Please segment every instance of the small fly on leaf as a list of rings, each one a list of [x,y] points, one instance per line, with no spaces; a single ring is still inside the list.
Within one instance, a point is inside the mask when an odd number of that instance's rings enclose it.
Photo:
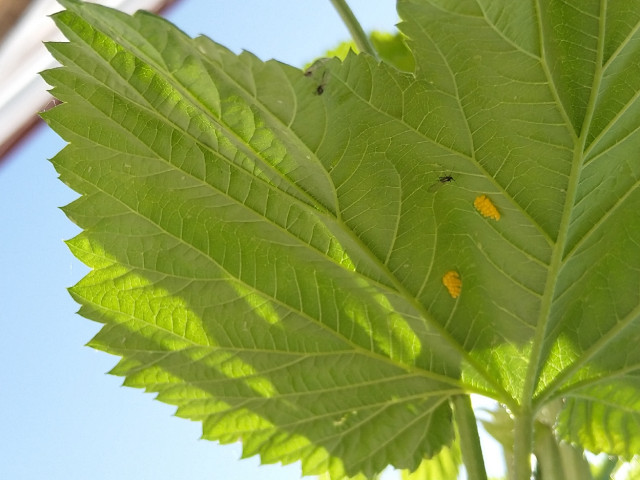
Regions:
[[[315,90],[315,94],[317,95],[321,95],[324,93],[326,84],[325,77],[326,72],[324,72],[321,79],[320,78],[320,82],[318,85]]]
[[[315,79],[317,81],[317,85],[313,92],[317,95],[322,95],[325,91],[327,80],[327,71],[325,66],[324,68],[324,64],[330,60],[329,58],[320,58],[305,70],[304,75],[306,77]]]
[[[455,181],[454,177],[450,175],[443,175],[445,176],[440,176],[437,181],[428,188],[428,192],[433,192],[443,185],[450,182]]]

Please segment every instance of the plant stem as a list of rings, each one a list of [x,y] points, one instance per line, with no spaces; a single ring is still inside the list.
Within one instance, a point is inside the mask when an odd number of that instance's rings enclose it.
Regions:
[[[535,426],[534,432],[535,440],[535,453],[538,461],[537,466],[537,471],[541,473],[541,477],[545,480],[564,480],[565,476],[564,473],[562,457],[559,446],[550,427],[539,422]],[[588,480],[587,478],[582,480]]]
[[[470,480],[487,480],[487,476],[483,458],[477,426],[476,418],[472,407],[471,400],[469,395],[455,395],[452,400],[455,419],[460,439],[460,445],[462,454],[463,462],[467,471],[467,475]]]
[[[514,438],[513,461],[512,469],[513,475],[513,480],[530,480],[532,471],[531,468],[531,456],[533,448],[533,415],[530,409],[523,407],[515,413],[514,418]]]
[[[345,0],[331,0],[331,2],[347,27],[354,41],[360,52],[365,52],[376,58],[378,57],[369,40],[368,37]]]

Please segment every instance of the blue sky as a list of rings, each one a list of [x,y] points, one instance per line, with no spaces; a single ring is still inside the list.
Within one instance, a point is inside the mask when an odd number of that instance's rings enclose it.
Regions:
[[[259,466],[257,457],[238,461],[242,451],[239,445],[224,446],[200,440],[201,425],[173,417],[174,408],[153,400],[153,396],[134,389],[120,387],[123,379],[105,374],[116,362],[116,358],[83,346],[98,330],[99,326],[74,314],[78,307],[65,290],[88,272],[71,254],[63,242],[79,232],[58,208],[72,201],[77,196],[57,179],[57,174],[47,160],[64,146],[64,142],[42,124],[0,165],[0,224],[4,227],[0,252],[0,328],[0,421],[3,445],[0,449],[0,478],[16,480],[28,479],[67,480],[215,479],[236,480],[251,478],[287,480],[300,478],[300,466]],[[182,0],[164,15],[191,36],[203,33],[234,51],[249,50],[264,60],[274,58],[300,67],[347,38],[348,33],[328,0]],[[350,0],[350,4],[366,30],[392,30],[397,20],[394,0]]]

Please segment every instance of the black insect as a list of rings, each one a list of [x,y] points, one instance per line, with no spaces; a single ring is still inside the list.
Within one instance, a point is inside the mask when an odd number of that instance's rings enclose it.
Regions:
[[[439,176],[437,181],[428,188],[428,192],[432,192],[436,190],[441,186],[445,184],[450,182],[455,181],[454,177],[450,175],[445,175],[443,176]]]
[[[314,93],[317,95],[322,95],[325,91],[325,89],[327,81],[327,73],[325,70],[320,77],[318,81],[317,87],[315,88]]]
[[[331,59],[325,58],[321,58],[313,63],[304,73],[305,77],[314,79],[316,82],[316,86],[314,89],[314,93],[317,95],[322,95],[325,91],[327,80],[327,72],[326,68],[325,63]]]

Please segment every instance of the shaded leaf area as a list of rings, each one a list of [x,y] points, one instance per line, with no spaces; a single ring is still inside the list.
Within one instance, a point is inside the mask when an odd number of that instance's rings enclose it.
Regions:
[[[568,438],[586,440],[579,432],[582,428],[591,432],[590,449],[623,455],[637,451],[638,424],[632,413],[638,391],[639,352],[637,348],[640,283],[639,175],[638,92],[640,88],[638,31],[640,6],[639,2],[530,2],[458,2],[454,7],[446,2],[401,1],[401,16],[413,19],[401,28],[411,40],[418,71],[434,86],[460,100],[474,143],[475,161],[504,189],[502,195],[523,210],[549,239],[552,248],[536,322],[537,331],[530,350],[499,347],[486,356],[514,396],[523,395],[523,403],[537,390],[534,405],[540,407],[550,398],[575,394],[569,405],[589,413],[574,424],[561,423],[562,434]],[[617,436],[614,425],[602,420],[617,406],[618,425],[626,424],[623,443],[603,439]],[[618,389],[627,392],[624,401],[612,408],[604,405],[605,392]],[[508,265],[507,272],[522,271],[519,265]]]
[[[112,373],[126,376],[126,384],[157,392],[161,400],[178,406],[178,415],[203,422],[204,437],[224,442],[243,441],[245,455],[260,454],[264,462],[301,460],[306,475],[330,470],[332,476],[374,475],[388,465],[412,470],[453,440],[449,398],[462,392],[478,392],[513,407],[533,402],[535,408],[558,396],[568,396],[572,421],[561,423],[564,435],[574,438],[586,429],[594,440],[590,448],[623,455],[635,450],[639,432],[634,413],[640,357],[628,342],[638,338],[640,245],[637,146],[638,19],[627,9],[590,1],[577,8],[565,3],[399,1],[402,29],[416,64],[415,76],[361,55],[317,63],[306,72],[272,61],[264,63],[247,52],[237,56],[205,37],[191,39],[162,19],[141,12],[132,17],[102,7],[66,0],[55,21],[71,42],[48,45],[63,67],[42,74],[62,104],[44,115],[47,121],[70,144],[52,160],[63,181],[82,196],[64,210],[84,231],[68,245],[93,271],[71,290],[84,316],[105,325],[90,345],[123,357]],[[605,392],[621,387],[619,420],[603,422]],[[499,221],[484,217],[472,206],[479,195],[487,195],[500,213]],[[455,270],[463,281],[460,296],[453,300],[442,283],[443,274]],[[622,443],[609,441],[613,427],[628,424]]]

